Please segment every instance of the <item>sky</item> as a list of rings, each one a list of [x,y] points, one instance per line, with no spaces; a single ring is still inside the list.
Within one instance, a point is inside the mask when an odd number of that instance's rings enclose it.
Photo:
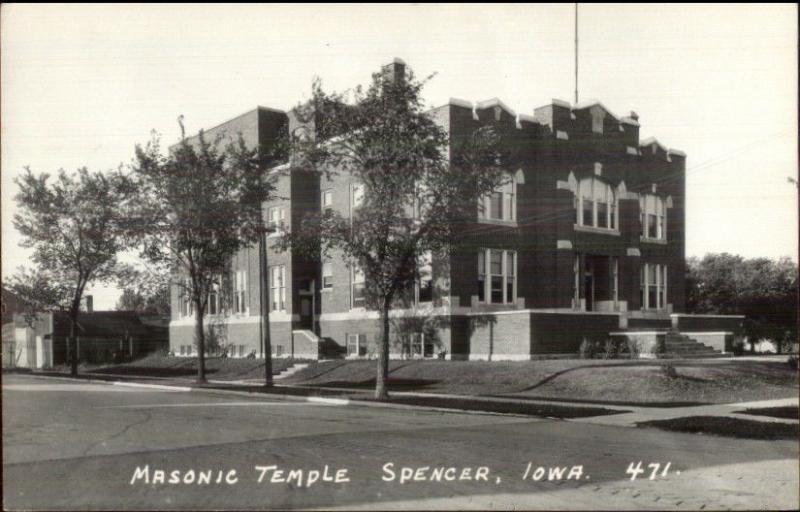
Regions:
[[[182,114],[188,133],[218,124],[260,105],[287,110],[310,96],[312,80],[319,76],[325,88],[339,91],[368,82],[371,73],[398,56],[420,77],[436,74],[422,93],[431,108],[454,98],[479,101],[497,97],[518,113],[529,113],[556,98],[574,102],[574,4],[530,5],[476,4],[454,5],[42,5],[4,4],[0,11],[0,115],[2,198],[2,277],[29,263],[30,251],[19,248],[20,235],[13,229],[15,179],[27,165],[36,173],[78,169],[107,170],[131,163],[136,143],[146,143],[155,129],[169,145],[181,136],[176,118]],[[728,252],[750,257],[798,257],[798,190],[786,177],[797,177],[797,6],[792,4],[718,4],[696,5],[581,4],[579,8],[579,99],[598,99],[617,116],[639,113],[641,139],[654,136],[666,146],[687,152],[687,256],[701,256],[710,252]],[[120,292],[112,287],[94,287],[95,309],[113,309]]]

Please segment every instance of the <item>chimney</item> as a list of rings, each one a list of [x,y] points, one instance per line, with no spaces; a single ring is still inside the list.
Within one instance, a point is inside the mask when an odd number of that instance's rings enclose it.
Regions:
[[[382,72],[384,79],[395,83],[399,83],[403,81],[405,77],[406,64],[402,59],[396,58],[392,62],[382,67]]]
[[[630,111],[629,117],[635,121],[639,122],[638,121],[639,119],[639,115],[634,111]]]
[[[87,313],[92,313],[93,311],[93,296],[91,295],[86,295],[85,299],[86,301],[86,309]]]

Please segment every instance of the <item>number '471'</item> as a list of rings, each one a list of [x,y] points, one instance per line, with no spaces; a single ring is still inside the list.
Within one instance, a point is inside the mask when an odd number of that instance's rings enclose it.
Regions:
[[[658,477],[666,477],[668,473],[672,462],[668,462],[662,467],[661,463],[651,463],[647,465],[650,470],[649,480],[654,480]],[[638,476],[647,472],[647,470],[642,468],[642,460],[635,464],[631,461],[625,473],[631,475],[630,481],[636,480]]]

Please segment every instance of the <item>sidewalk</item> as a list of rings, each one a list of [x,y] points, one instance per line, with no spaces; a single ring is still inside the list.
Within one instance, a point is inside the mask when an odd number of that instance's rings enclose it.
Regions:
[[[773,407],[798,406],[798,398],[789,398],[749,402],[666,408],[657,408],[653,407],[643,408],[623,414],[574,419],[573,421],[629,427],[636,427],[636,423],[658,420],[664,420],[695,416],[715,416],[749,420],[767,423],[775,423],[798,424],[800,420],[749,414],[741,414],[743,410]]]

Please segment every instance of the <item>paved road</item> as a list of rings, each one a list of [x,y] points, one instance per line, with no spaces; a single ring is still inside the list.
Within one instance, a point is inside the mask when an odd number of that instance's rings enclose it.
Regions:
[[[49,380],[26,376],[3,377],[3,491],[5,509],[265,509],[270,508],[513,509],[713,509],[798,508],[798,443],[753,441],[532,418],[316,404],[271,398],[222,395],[205,392],[172,392],[95,383]],[[667,474],[649,481],[648,463],[670,464]],[[567,468],[560,478],[533,480],[540,466],[546,475],[554,468]],[[642,461],[644,472],[633,482],[625,472],[630,463]],[[199,473],[209,480],[198,484]],[[166,472],[161,484],[158,469]]]

